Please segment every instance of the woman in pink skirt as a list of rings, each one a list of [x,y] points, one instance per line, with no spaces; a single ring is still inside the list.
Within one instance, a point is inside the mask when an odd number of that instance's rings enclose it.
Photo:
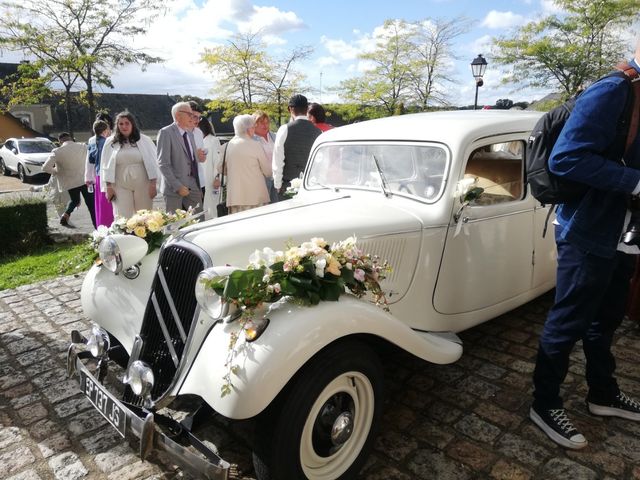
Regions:
[[[111,129],[106,120],[96,120],[93,125],[94,137],[90,138],[88,142],[88,146],[87,159],[85,167],[85,180],[88,186],[93,184],[94,192],[94,205],[96,221],[96,226],[104,225],[110,227],[114,219],[113,207],[107,198],[106,193],[101,190],[100,183],[100,166],[102,150],[106,139],[111,133]]]

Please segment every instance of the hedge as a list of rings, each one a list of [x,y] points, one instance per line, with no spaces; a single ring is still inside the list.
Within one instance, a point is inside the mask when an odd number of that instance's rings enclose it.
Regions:
[[[0,197],[0,236],[3,240],[0,244],[0,256],[4,256],[16,254],[27,254],[33,250],[49,243],[46,200],[42,197],[30,196],[11,196],[4,198]]]

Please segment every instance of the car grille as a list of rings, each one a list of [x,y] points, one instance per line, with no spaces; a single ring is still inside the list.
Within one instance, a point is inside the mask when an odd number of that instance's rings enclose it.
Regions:
[[[197,303],[195,298],[194,289],[198,274],[205,268],[201,257],[185,244],[170,244],[161,251],[158,266],[145,312],[141,330],[142,348],[137,359],[143,361],[153,370],[155,381],[151,394],[152,401],[156,401],[165,394],[172,384],[184,352],[191,326],[197,313]],[[124,401],[138,405],[143,403],[142,398],[137,396],[127,387],[124,394]]]

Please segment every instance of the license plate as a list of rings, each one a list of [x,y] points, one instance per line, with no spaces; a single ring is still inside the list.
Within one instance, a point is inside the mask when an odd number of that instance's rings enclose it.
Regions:
[[[125,437],[126,427],[126,416],[124,410],[119,404],[117,400],[98,383],[96,382],[84,372],[80,370],[81,378],[81,388],[83,392],[94,406],[104,417],[118,432],[123,437]]]

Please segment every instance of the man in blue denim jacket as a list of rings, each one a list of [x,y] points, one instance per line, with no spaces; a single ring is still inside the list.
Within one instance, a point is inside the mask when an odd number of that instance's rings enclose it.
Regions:
[[[613,335],[622,320],[634,265],[632,256],[621,251],[620,240],[625,224],[629,196],[640,194],[640,135],[636,137],[623,160],[624,138],[618,131],[628,95],[633,94],[626,79],[616,76],[609,76],[591,85],[579,98],[552,152],[548,167],[555,175],[590,186],[581,200],[559,205],[556,218],[555,233],[558,255],[557,281],[555,303],[549,312],[540,340],[534,376],[534,400],[529,416],[553,441],[567,448],[580,449],[587,445],[587,441],[572,424],[566,414],[559,391],[567,373],[570,354],[577,340],[582,340],[586,363],[586,377],[588,385],[587,408],[594,415],[613,416],[640,421],[640,404],[621,392],[614,377],[615,361],[611,351]],[[632,66],[640,73],[640,43]]]

